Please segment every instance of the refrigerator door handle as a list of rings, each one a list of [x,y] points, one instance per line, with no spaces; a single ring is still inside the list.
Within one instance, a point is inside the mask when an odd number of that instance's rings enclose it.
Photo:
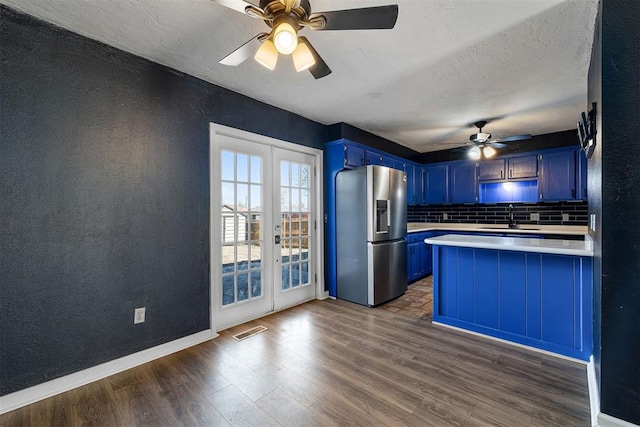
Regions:
[[[387,200],[387,225],[388,229],[390,228],[391,224],[391,210],[392,212],[391,204],[391,200]]]

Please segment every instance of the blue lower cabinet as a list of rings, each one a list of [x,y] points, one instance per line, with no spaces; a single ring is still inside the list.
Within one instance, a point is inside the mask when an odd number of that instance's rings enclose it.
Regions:
[[[583,360],[588,360],[592,352],[592,259],[588,257],[518,252],[456,247],[434,246],[434,308],[433,321],[438,322]]]

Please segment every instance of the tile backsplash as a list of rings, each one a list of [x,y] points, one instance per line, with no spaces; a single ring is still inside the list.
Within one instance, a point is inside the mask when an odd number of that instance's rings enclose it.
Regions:
[[[409,206],[407,214],[408,222],[424,222],[435,223],[439,222],[452,223],[471,223],[508,224],[508,209],[509,203],[498,203],[496,204],[462,204],[415,206]],[[579,225],[584,226],[588,225],[588,205],[586,201],[578,201],[574,202],[513,203],[516,223],[521,224],[560,225]],[[535,219],[537,214],[540,219]]]

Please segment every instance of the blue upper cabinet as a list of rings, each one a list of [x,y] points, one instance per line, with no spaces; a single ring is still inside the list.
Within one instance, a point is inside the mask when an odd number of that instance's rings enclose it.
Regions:
[[[538,175],[538,162],[537,155],[533,154],[533,155],[520,156],[516,157],[511,157],[507,159],[507,167],[506,174],[508,179],[515,179],[536,178]]]
[[[393,168],[394,166],[394,159],[391,157],[382,153],[374,151],[366,150],[365,155],[365,159],[366,165],[376,165],[385,166]]]
[[[505,158],[501,158],[479,161],[478,179],[481,181],[491,181],[511,179],[519,179],[536,178],[538,175],[538,165],[537,154],[524,155]]]
[[[353,145],[348,144],[344,144],[344,168],[353,168],[360,167],[365,165],[365,151],[363,148]]]
[[[449,164],[445,163],[439,163],[441,164],[426,165],[423,169],[424,203],[429,204],[438,204],[449,203],[449,187],[448,182]]]
[[[449,199],[451,203],[473,203],[477,202],[478,198],[477,169],[477,162],[473,161],[462,161],[460,162],[454,162],[450,163],[449,180],[450,186]]]
[[[576,150],[568,150],[564,150],[550,151],[544,152],[539,156],[540,168],[540,175],[538,180],[539,198],[540,201],[551,201],[570,200],[578,198],[576,187]]]
[[[422,184],[421,179],[421,173],[419,182],[417,178],[417,172],[419,172],[419,167],[409,161],[396,159],[393,163],[393,168],[405,171],[407,178],[407,201],[408,205],[416,205],[421,203]]]
[[[478,173],[478,180],[483,181],[500,180],[505,179],[505,159],[501,158],[496,159],[486,160],[479,162]]]

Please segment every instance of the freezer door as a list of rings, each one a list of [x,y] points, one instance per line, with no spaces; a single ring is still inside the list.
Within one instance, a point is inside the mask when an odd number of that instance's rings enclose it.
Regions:
[[[407,174],[403,171],[390,168],[389,177],[390,182],[389,187],[390,206],[389,213],[390,217],[389,224],[388,240],[393,240],[405,238],[407,233]]]
[[[373,306],[380,304],[395,298],[403,294],[407,289],[407,247],[406,240],[402,239],[397,241],[380,243],[368,243],[368,305]]]
[[[389,240],[389,232],[391,225],[391,206],[392,202],[390,199],[390,169],[386,167],[369,165],[367,169],[367,240],[371,242],[377,242]]]

